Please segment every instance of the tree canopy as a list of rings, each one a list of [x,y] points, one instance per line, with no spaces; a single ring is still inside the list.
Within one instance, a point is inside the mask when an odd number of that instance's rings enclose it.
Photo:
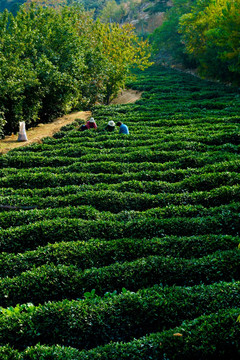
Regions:
[[[231,1],[227,0],[209,0],[211,1],[199,2],[192,9],[190,13],[182,16],[179,22],[180,26],[179,31],[182,37],[187,53],[191,54],[198,59],[202,73],[226,80],[231,78],[232,82],[236,76],[240,80],[240,21],[240,0]]]
[[[88,108],[98,101],[108,103],[112,96],[116,94],[120,86],[123,86],[131,68],[135,66],[142,68],[149,66],[149,48],[147,43],[137,39],[132,26],[126,25],[122,27],[116,24],[103,24],[99,21],[94,21],[90,14],[86,12],[80,7],[74,7],[62,6],[58,8],[37,6],[33,4],[22,7],[15,16],[7,11],[0,14],[0,106],[1,118],[6,119],[5,132],[17,131],[19,121],[25,120],[27,124],[32,125],[40,121],[47,121],[60,114],[66,113],[73,109]]]
[[[240,0],[230,1],[232,0],[173,0],[173,6],[166,14],[164,24],[156,29],[150,38],[156,52],[161,52],[166,51],[177,61],[183,63],[187,66],[191,65],[199,68],[201,74],[210,77],[233,82],[240,83],[240,29]]]

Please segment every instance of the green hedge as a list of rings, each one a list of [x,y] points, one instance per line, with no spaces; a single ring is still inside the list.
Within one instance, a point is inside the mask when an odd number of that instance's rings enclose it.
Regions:
[[[95,174],[99,173],[106,174],[121,174],[141,172],[141,176],[149,174],[149,179],[151,179],[151,175],[155,176],[155,172],[162,173],[158,175],[163,178],[161,179],[166,181],[174,179],[176,181],[180,181],[192,175],[215,174],[219,172],[232,172],[239,173],[240,165],[240,160],[222,162],[205,166],[198,168],[193,168],[181,169],[181,161],[177,161],[162,163],[141,162],[143,163],[119,163],[111,161],[92,163],[82,163],[78,161],[71,165],[60,167],[38,167],[18,169],[19,168],[6,168],[0,169],[0,175],[3,177],[10,175],[21,175],[25,176],[30,173],[32,174],[41,173],[63,174],[70,173],[91,173]],[[2,187],[1,192],[3,196],[5,191],[13,191],[12,189],[6,190]],[[21,194],[21,189],[18,189],[18,193]]]
[[[227,155],[237,158],[236,154],[229,153],[225,152],[224,155],[221,150],[213,151],[202,152],[191,150],[186,149],[176,150],[164,150],[152,149],[148,147],[140,147],[140,149],[133,147],[125,147],[110,149],[105,149],[85,148],[81,146],[68,146],[67,148],[65,147],[55,150],[41,151],[37,152],[38,156],[48,157],[52,156],[57,157],[82,158],[80,159],[85,162],[99,160],[102,158],[107,158],[111,159],[114,153],[114,158],[118,161],[127,160],[139,162],[144,161],[162,162],[173,161],[179,158],[191,157],[197,159],[203,157],[210,156],[215,158],[219,157],[222,158]],[[26,155],[35,157],[36,153],[32,151],[28,151]],[[8,155],[9,157],[13,156],[15,157],[16,153],[14,152]]]
[[[121,192],[106,190],[96,191],[83,186],[80,191],[76,194],[57,196],[49,196],[45,198],[41,198],[37,196],[31,197],[17,195],[9,197],[2,197],[2,205],[7,205],[16,206],[19,208],[26,206],[40,209],[49,207],[50,208],[86,205],[93,206],[100,211],[110,211],[116,213],[122,211],[127,211],[131,210],[144,211],[151,208],[164,207],[171,205],[201,205],[208,207],[220,206],[234,201],[239,202],[240,196],[240,185],[235,185],[231,186],[224,186],[208,191],[197,191],[190,193],[186,192],[178,193],[165,193],[154,195],[143,193],[141,194],[129,192]],[[1,211],[5,211],[3,207]]]
[[[150,69],[137,85],[151,89],[137,104],[124,106],[94,107],[93,114],[99,126],[96,132],[80,132],[71,125],[64,128],[51,139],[46,139],[43,143],[12,151],[0,158],[0,169],[1,204],[15,206],[17,210],[1,207],[0,222],[0,242],[2,253],[0,257],[0,299],[3,306],[0,317],[0,342],[5,348],[0,349],[0,358],[22,357],[40,359],[98,359],[182,359],[239,359],[239,310],[229,310],[239,306],[240,255],[238,246],[240,241],[239,142],[239,104],[237,92],[230,87],[225,87],[168,70],[158,73]],[[101,131],[102,126],[110,120],[121,120],[129,126],[130,135],[108,134]],[[20,210],[23,206],[38,207],[31,210]],[[138,337],[153,333],[142,340]],[[218,281],[233,281],[226,284]],[[15,304],[29,302],[23,306]],[[108,344],[102,348],[93,347]],[[178,332],[184,336],[174,336]]]
[[[139,134],[137,139],[125,138],[126,139],[118,138],[109,140],[107,139],[102,141],[97,137],[88,139],[87,137],[85,141],[82,140],[86,138],[63,138],[65,139],[56,141],[52,144],[45,143],[26,146],[17,148],[11,151],[11,154],[22,153],[39,153],[39,155],[44,155],[41,153],[51,151],[52,155],[63,155],[63,153],[72,154],[79,152],[86,155],[91,147],[91,153],[102,152],[106,151],[120,153],[125,153],[127,148],[131,153],[136,147],[139,151],[147,147],[148,149],[161,151],[191,150],[202,152],[207,151],[214,151],[221,150],[222,145],[208,145],[204,143],[204,138],[200,138],[195,134],[195,138],[181,141],[180,136],[164,134],[164,132],[158,134],[158,136],[150,137],[141,139],[141,134]],[[239,152],[239,146],[235,145],[231,141],[231,146],[227,149],[235,152]],[[192,132],[188,135],[187,131],[183,134],[187,138],[188,136],[193,137]],[[231,125],[225,126],[223,130],[226,132]],[[215,128],[210,130],[210,132],[219,130],[215,124]],[[164,137],[164,142],[159,142],[159,137]],[[67,141],[68,149],[63,149]],[[154,126],[153,122],[150,126]]]
[[[239,116],[222,116],[219,114],[211,117],[210,114],[201,114],[199,117],[186,114],[175,114],[164,117],[157,112],[154,114],[147,112],[129,112],[129,115],[124,117],[117,113],[115,118],[110,117],[106,114],[100,117],[97,112],[96,117],[98,123],[104,121],[104,125],[108,120],[118,120],[123,121],[130,125],[131,132],[127,138],[119,137],[117,132],[109,134],[101,131],[80,133],[76,130],[65,132],[61,131],[55,134],[53,138],[45,138],[42,143],[52,145],[62,144],[67,142],[76,144],[85,144],[88,146],[94,143],[104,142],[105,147],[114,147],[118,144],[137,143],[142,146],[144,139],[149,143],[163,137],[165,141],[181,141],[181,137],[183,141],[198,142],[204,147],[207,145],[204,140],[207,138],[209,143],[210,136],[212,131],[223,130],[227,133],[232,132],[236,135],[236,129],[235,124],[239,124]],[[177,133],[169,134],[169,128],[176,130]],[[147,121],[151,122],[151,127],[145,127]],[[141,127],[144,127],[145,133],[142,134]],[[221,134],[222,143],[224,139],[223,134]],[[204,136],[200,129],[204,129]],[[28,151],[15,149],[14,151]],[[212,143],[213,146],[220,145]],[[200,134],[195,134],[197,130]],[[35,149],[35,146],[30,147]],[[187,127],[190,125],[190,129]],[[153,126],[154,132],[152,130]]]
[[[1,240],[0,247],[1,251],[8,252],[20,252],[34,249],[38,246],[46,245],[49,241],[51,243],[65,241],[89,240],[91,238],[99,238],[109,240],[127,237],[140,238],[164,237],[166,235],[189,236],[193,235],[220,234],[224,235],[226,234],[235,236],[239,235],[240,223],[239,213],[232,213],[225,217],[221,215],[191,218],[187,217],[176,217],[164,219],[144,218],[132,220],[125,222],[121,221],[87,220],[70,219],[66,218],[50,220],[40,221],[33,224],[25,225],[0,231],[0,236]]]
[[[133,360],[159,360],[160,358],[172,360],[200,360],[198,359],[211,360],[214,358],[221,360],[228,358],[232,360],[238,360],[240,355],[239,338],[240,334],[239,325],[239,321],[235,321],[239,317],[240,308],[228,310],[221,310],[217,313],[206,316],[202,316],[192,321],[185,321],[182,325],[170,330],[150,335],[140,339],[136,339],[128,343],[113,343],[87,351],[82,351],[69,347],[56,345],[51,347],[40,345],[26,349],[25,351],[20,353],[7,346],[0,349],[0,353],[3,359],[22,360],[36,360],[40,359],[53,360],[96,360],[100,359],[105,360],[126,360],[130,358]]]
[[[26,210],[22,210],[16,211],[14,210],[2,212],[0,214],[0,227],[6,229],[10,227],[23,225],[32,224],[37,221],[54,219],[59,218],[79,219],[79,218],[87,220],[114,219],[114,214],[107,212],[101,212],[97,210],[91,206],[86,206],[82,205],[77,207],[66,207],[49,209],[45,209],[39,210],[40,209]]]
[[[152,194],[157,194],[162,192],[175,193],[186,191],[209,190],[225,185],[236,185],[240,183],[240,174],[233,172],[194,174],[177,182],[178,179],[171,177],[171,171],[163,172],[139,172],[120,174],[98,174],[78,173],[52,174],[48,172],[37,172],[39,173],[22,172],[18,174],[9,175],[1,179],[0,180],[0,187],[23,188],[31,188],[60,187],[68,185],[91,185],[100,183],[100,185],[93,188],[99,190],[103,189],[102,183],[106,183],[105,189],[114,190],[112,191],[145,192]],[[180,170],[178,173],[179,177],[183,175]],[[165,180],[170,181],[166,183],[162,181]]]
[[[63,157],[46,157],[37,155],[31,156],[27,155],[23,156],[20,152],[20,154],[16,154],[10,156],[10,152],[9,154],[1,156],[0,159],[0,166],[2,167],[6,167],[11,166],[17,168],[28,168],[34,166],[52,166],[54,167],[70,165],[74,163],[75,159]]]
[[[119,291],[124,287],[132,291],[136,291],[141,288],[152,286],[157,283],[167,285],[193,285],[201,283],[210,284],[219,281],[223,281],[240,280],[240,250],[230,250],[215,253],[199,259],[187,259],[159,256],[150,256],[141,258],[131,262],[117,263],[104,267],[96,268],[92,268],[82,271],[75,266],[55,265],[43,265],[37,268],[34,268],[13,278],[4,278],[0,280],[0,303],[4,306],[11,306],[20,303],[32,302],[36,304],[51,300],[60,300],[66,298],[80,298],[84,296],[84,293],[95,289],[98,294],[103,296],[105,292],[118,290]]]
[[[62,142],[54,143],[52,145],[43,143],[42,144],[32,145],[17,148],[10,153],[28,153],[30,154],[34,152],[42,154],[40,153],[47,151],[51,151],[54,156],[54,151],[64,151],[64,147],[67,142],[69,149],[65,149],[65,151],[70,150],[81,151],[85,153],[89,153],[89,148],[91,148],[91,153],[108,151],[112,152],[113,150],[117,152],[126,152],[126,146],[130,152],[137,148],[139,151],[143,148],[147,148],[153,150],[166,150],[173,151],[186,149],[193,150],[204,151],[208,150],[207,146],[199,142],[175,141],[164,142],[160,143],[158,137],[154,139],[151,138],[142,140],[142,139],[131,141],[129,139],[125,140],[119,139],[100,141],[96,137],[93,142],[88,140],[85,142],[77,142],[78,138],[68,139],[68,141]],[[212,150],[217,150],[218,148],[213,147]],[[238,147],[234,148],[237,150]]]
[[[106,241],[98,239],[91,239],[86,242],[82,241],[61,242],[53,244],[49,244],[44,247],[39,247],[35,250],[25,252],[20,254],[2,253],[0,256],[0,273],[2,277],[12,277],[17,275],[32,268],[46,264],[55,264],[74,265],[83,270],[92,267],[101,267],[109,265],[115,262],[131,261],[149,255],[167,256],[183,258],[189,258],[193,257],[197,258],[212,254],[217,251],[234,250],[240,243],[240,237],[234,237],[227,235],[210,235],[196,236],[189,237],[167,236],[162,238],[142,239],[125,239],[127,238]]]
[[[0,170],[1,177],[13,174],[22,174],[42,172],[50,172],[54,174],[62,173],[61,174],[78,172],[76,173],[89,173],[118,174],[122,174],[128,172],[153,171],[166,171],[170,169],[178,169],[180,165],[178,161],[169,162],[163,163],[153,163],[149,162],[135,163],[119,163],[112,161],[101,162],[93,163],[84,163],[77,161],[72,164],[67,166],[51,167],[50,166],[46,167],[39,167],[33,167],[20,169],[16,168],[9,167],[1,169]],[[231,171],[236,171],[240,168],[236,166],[229,162],[230,163],[226,163],[226,168],[230,167]],[[191,170],[197,172],[197,169]],[[209,169],[206,169],[206,172],[209,172]],[[198,171],[204,171],[204,167],[203,169]],[[186,169],[182,170],[182,171],[186,172]]]
[[[168,333],[172,327],[180,326],[181,330],[175,332],[187,335],[184,329],[186,322],[203,314],[211,316],[209,319],[213,327],[215,315],[212,319],[212,315],[220,310],[224,309],[225,319],[231,314],[232,308],[239,306],[239,282],[237,283],[221,283],[208,286],[204,286],[163,288],[158,286],[134,293],[125,290],[117,296],[109,293],[103,298],[93,297],[83,301],[74,301],[50,302],[36,307],[31,304],[19,305],[15,308],[1,309],[0,324],[1,339],[0,344],[4,345],[8,344],[17,349],[22,349],[38,343],[49,345],[56,344],[88,349],[114,341],[129,341],[149,333],[161,331]],[[201,337],[217,335],[209,333],[211,328],[202,332]],[[235,324],[240,327],[236,320],[239,315],[239,308],[234,320]],[[221,339],[223,348],[228,337]],[[199,323],[197,318],[192,324],[193,329],[195,323]],[[158,336],[153,334],[149,337]]]
[[[178,161],[182,167],[196,167],[194,168],[205,166],[208,164],[214,164],[218,162],[227,161],[239,160],[239,155],[230,152],[216,151],[201,153],[200,154],[196,151],[192,151],[184,150],[180,152],[160,151],[152,151],[147,149],[142,151],[134,151],[130,153],[126,153],[124,156],[121,154],[114,154],[114,158],[115,162],[125,163],[126,162],[138,162],[136,163],[147,162],[159,163],[179,160]],[[47,157],[47,154],[41,155],[33,153],[26,154],[18,153],[20,154],[10,153],[0,158],[0,164],[4,167],[9,166],[19,168],[26,167],[28,168],[34,166],[66,166],[75,163],[78,156],[73,157],[67,156],[52,156],[51,151]],[[104,153],[91,155],[89,150],[89,154],[81,156],[81,162],[86,163],[104,161],[113,161],[113,154]]]
[[[73,207],[73,206],[54,208],[22,210],[6,209],[0,213],[0,228],[5,229],[15,226],[20,226],[30,224],[38,221],[56,219],[54,218],[82,219],[89,220],[122,221],[126,222],[138,219],[139,220],[147,219],[152,217],[156,219],[176,217],[198,217],[217,216],[218,219],[226,223],[225,216],[235,216],[240,210],[240,202],[234,203],[235,202],[229,204],[207,208],[201,205],[178,205],[180,206],[171,205],[164,207],[157,207],[144,211],[124,210],[116,214],[106,211],[99,211],[91,206],[79,206]],[[77,186],[70,189],[60,188],[63,192],[62,195],[64,195],[64,190],[70,190],[65,193],[67,194],[71,191],[75,192],[79,190]],[[56,195],[56,192],[52,191],[52,196]],[[44,195],[40,193],[39,197]]]

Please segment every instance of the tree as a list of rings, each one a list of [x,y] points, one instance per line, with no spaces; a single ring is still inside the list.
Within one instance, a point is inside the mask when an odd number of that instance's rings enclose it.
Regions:
[[[115,23],[101,23],[100,20],[94,21],[92,17],[81,16],[78,21],[79,34],[82,42],[82,47],[86,47],[85,58],[86,69],[84,75],[84,99],[87,105],[91,105],[97,102],[103,102],[108,104],[111,98],[115,96],[120,88],[124,86],[126,80],[130,73],[131,68],[136,67],[143,69],[151,65],[149,61],[150,53],[150,47],[148,43],[139,39],[134,32],[134,27],[129,24],[121,26]]]
[[[65,8],[60,12],[50,8],[44,8],[32,6],[28,9],[22,7],[15,17],[6,11],[0,16],[0,34],[1,38],[0,47],[0,64],[1,68],[0,79],[0,108],[4,111],[7,122],[5,129],[9,132],[17,130],[19,121],[25,120],[28,125],[36,123],[39,118],[43,121],[49,121],[52,117],[66,112],[77,105],[81,99],[81,83],[84,66],[84,58],[78,31],[76,27],[77,16]]]
[[[225,0],[210,0],[198,3],[192,9],[191,13],[182,16],[180,20],[180,32],[187,52],[199,60],[200,66],[200,70],[203,74],[226,80],[229,79],[236,80],[236,74],[240,74],[240,64],[239,60],[240,56],[240,34],[239,30],[240,26],[240,0],[233,1]]]
[[[121,26],[117,24],[102,24],[98,21],[94,23],[93,30],[94,36],[96,43],[96,49],[101,60],[102,68],[101,76],[103,91],[103,101],[108,104],[111,98],[116,95],[120,87],[124,86],[126,80],[131,68],[136,67],[143,69],[149,66],[150,49],[147,41],[139,40],[134,33],[134,29],[132,25],[128,24]]]
[[[156,55],[160,55],[160,58],[166,59],[172,58],[176,61],[182,63],[187,66],[195,66],[195,62],[192,56],[188,56],[190,55],[185,52],[185,47],[182,41],[181,36],[178,31],[179,27],[179,20],[183,14],[187,14],[190,13],[192,5],[197,1],[195,0],[173,0],[173,6],[166,12],[163,24],[154,31],[149,37],[149,39],[153,47],[153,49]]]
[[[109,0],[103,8],[100,13],[100,17],[101,21],[106,23],[108,22],[113,23],[111,22],[116,22],[120,23],[124,16],[126,16],[126,12],[124,7],[123,4],[117,4],[115,0]]]
[[[50,6],[41,7],[35,4],[28,4],[20,9],[15,17],[6,11],[0,15],[0,110],[4,115],[7,121],[4,131],[8,132],[17,131],[19,121],[25,120],[28,125],[33,125],[38,122],[49,121],[54,117],[67,112],[73,109],[89,107],[98,101],[108,103],[111,97],[116,94],[120,86],[123,86],[132,66],[137,66],[143,69],[150,65],[148,59],[150,55],[148,44],[138,39],[130,25],[121,26],[114,24],[103,24],[99,21],[95,21],[90,14],[75,6],[60,6],[56,9]]]
[[[32,4],[34,4],[38,6],[47,7],[58,8],[67,5],[67,0],[26,0],[25,5],[27,7],[31,5]]]

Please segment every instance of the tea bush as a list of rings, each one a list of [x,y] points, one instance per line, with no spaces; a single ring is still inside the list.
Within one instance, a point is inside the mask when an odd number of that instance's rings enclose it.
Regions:
[[[226,359],[239,359],[239,281],[240,277],[239,256],[240,233],[239,150],[239,89],[208,81],[171,69],[155,66],[138,75],[128,85],[143,92],[141,99],[134,104],[101,106],[94,106],[93,115],[98,125],[97,131],[79,132],[80,120],[64,128],[52,138],[46,138],[43,142],[14,150],[0,157],[0,245],[2,253],[0,257],[0,357],[4,359],[120,359]],[[128,125],[131,133],[127,136],[105,132],[104,128],[109,120],[122,121]]]
[[[179,360],[192,359],[197,360],[201,358],[209,360],[216,356],[222,360],[228,356],[234,360],[239,358],[239,323],[235,321],[239,315],[240,308],[234,308],[216,312],[209,315],[203,315],[193,320],[184,321],[182,325],[159,333],[153,333],[140,339],[136,339],[126,343],[122,342],[116,342],[87,351],[86,350],[80,351],[75,348],[57,345],[51,346],[38,345],[30,347],[22,352],[15,350],[9,346],[4,346],[0,348],[0,352],[1,356],[8,356],[2,359],[9,359],[18,360],[22,359],[27,360],[36,360],[40,357],[47,360],[72,359],[80,360],[91,359],[96,360],[100,357],[105,360],[131,359],[136,360],[140,359],[149,360],[150,356],[153,360],[157,360],[161,357],[167,357],[174,360],[181,359]],[[224,345],[222,339],[225,339]],[[198,339],[201,338],[201,343]]]
[[[0,272],[2,277],[13,277],[36,266],[47,264],[54,264],[75,265],[83,270],[92,267],[103,267],[118,262],[131,261],[140,257],[151,255],[166,256],[188,258],[194,257],[196,258],[206,256],[220,250],[224,251],[236,249],[240,242],[240,238],[227,235],[195,235],[190,237],[168,236],[161,238],[142,239],[130,238],[125,238],[107,241],[102,239],[91,239],[84,241],[57,242],[53,244],[49,244],[43,247],[39,247],[35,250],[25,252],[20,254],[16,254],[3,252],[0,257]]]
[[[73,301],[49,302],[44,305],[33,306],[33,304],[19,305],[14,308],[7,309],[1,309],[0,322],[0,329],[2,333],[1,344],[6,342],[18,349],[23,349],[30,343],[34,345],[39,342],[49,345],[57,344],[67,346],[72,346],[78,349],[89,349],[114,341],[129,341],[141,337],[146,331],[155,333],[164,330],[164,332],[174,334],[170,329],[180,325],[181,330],[176,332],[186,336],[185,326],[193,318],[197,318],[195,322],[199,325],[198,317],[204,313],[203,319],[211,321],[217,320],[215,313],[221,312],[222,306],[229,311],[225,313],[225,322],[231,314],[235,316],[235,328],[240,329],[236,321],[240,309],[231,310],[239,304],[239,282],[233,283],[221,283],[214,285],[200,285],[192,287],[166,287],[156,286],[133,293],[125,289],[120,295],[107,294],[101,299],[92,293],[93,297],[88,298],[86,292],[86,300],[80,301]],[[224,320],[220,318],[220,323],[224,325]],[[156,334],[157,337],[164,334]],[[194,328],[194,321],[192,327]]]

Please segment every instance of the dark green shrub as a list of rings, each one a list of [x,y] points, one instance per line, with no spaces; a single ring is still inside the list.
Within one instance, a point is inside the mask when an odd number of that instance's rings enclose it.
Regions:
[[[102,106],[95,106],[93,115],[99,126],[96,132],[87,131],[82,133],[77,130],[79,122],[65,128],[55,136],[59,139],[46,139],[43,144],[37,144],[10,152],[0,158],[1,209],[0,218],[0,242],[2,253],[0,257],[0,297],[2,305],[0,319],[0,358],[39,359],[151,359],[239,359],[239,330],[238,323],[239,309],[231,310],[239,305],[239,209],[239,92],[233,88],[205,81],[173,70],[153,67],[139,77],[134,86],[151,89],[137,104]],[[129,125],[130,133],[127,137],[106,133],[100,130],[109,120],[122,121]],[[221,281],[233,281],[229,285]]]
[[[38,268],[34,268],[13,278],[4,278],[0,280],[0,297],[2,306],[13,305],[29,302],[36,304],[49,300],[60,300],[66,298],[80,298],[84,296],[84,293],[95,289],[97,293],[102,296],[109,291],[111,292],[115,290],[119,291],[124,287],[132,291],[136,291],[141,288],[146,288],[155,284],[174,285],[186,285],[188,286],[201,283],[207,284],[211,284],[218,281],[240,280],[240,255],[239,250],[230,250],[228,251],[218,252],[208,256],[198,259],[187,259],[158,256],[150,256],[141,258],[131,262],[117,263],[101,268],[91,268],[81,272],[76,266],[54,265],[44,265]]]
[[[11,277],[19,275],[22,272],[41,265],[48,264],[55,264],[74,265],[83,270],[92,267],[103,267],[117,262],[132,261],[138,258],[149,255],[168,256],[179,258],[189,258],[194,257],[196,258],[211,254],[217,251],[234,250],[240,243],[240,238],[224,235],[210,235],[196,236],[189,237],[167,236],[162,238],[142,239],[119,239],[106,241],[98,239],[92,239],[85,241],[64,242],[49,244],[44,247],[39,247],[35,250],[31,251],[27,251],[21,254],[14,254],[2,253],[0,256],[0,272],[2,277]]]
[[[71,360],[69,359],[83,360],[87,359],[96,360],[100,358],[106,360],[116,360],[123,359],[144,360],[166,358],[173,360],[196,360],[203,359],[210,360],[214,357],[223,360],[228,357],[234,360],[238,360],[240,352],[238,339],[240,335],[238,318],[240,309],[238,308],[227,310],[221,310],[216,313],[208,315],[204,315],[194,320],[186,321],[181,325],[170,330],[159,333],[152,334],[132,341],[127,343],[119,342],[113,343],[87,351],[79,351],[73,348],[59,345],[51,346],[38,345],[31,347],[20,353],[8,347],[4,347],[0,348],[0,355],[13,356],[2,359],[8,359],[17,360],[21,359],[26,360],[37,360],[40,358],[44,360]]]
[[[175,332],[183,335],[183,341],[187,335],[186,326],[191,318],[189,330],[198,333],[198,325],[201,329],[201,320],[197,318],[204,313],[203,320],[202,336],[206,342],[204,351],[208,354],[212,344],[208,341],[208,336],[214,341],[216,325],[220,328],[224,325],[229,329],[226,321],[233,320],[232,315],[235,314],[234,322],[236,331],[240,326],[237,322],[240,310],[235,308],[239,305],[239,282],[237,283],[222,283],[208,286],[178,287],[173,288],[156,286],[135,293],[124,290],[121,294],[117,295],[106,293],[102,299],[94,295],[94,291],[87,293],[85,301],[69,301],[65,300],[57,303],[49,302],[43,305],[33,306],[33,304],[18,305],[14,308],[2,309],[0,319],[1,343],[7,343],[18,349],[23,349],[27,346],[39,343],[49,345],[57,344],[67,346],[72,346],[78,349],[90,349],[107,343],[111,341],[131,341],[140,342],[144,339],[135,340],[146,333],[153,333],[146,340],[157,338],[171,334],[170,342],[173,350],[176,345],[172,337]],[[222,350],[226,349],[227,338],[221,339]],[[204,323],[213,330],[203,331]],[[185,345],[188,350],[193,350],[187,341]],[[129,356],[128,347],[124,356]],[[106,345],[113,348],[118,344]],[[220,315],[221,311],[225,315],[225,319]],[[93,349],[93,354],[101,349]],[[179,326],[180,330],[176,331],[175,326]],[[157,331],[164,331],[158,335]],[[234,332],[227,335],[232,336]],[[223,331],[227,331],[224,326]],[[212,324],[211,328],[208,321]],[[91,297],[87,297],[90,293]]]

